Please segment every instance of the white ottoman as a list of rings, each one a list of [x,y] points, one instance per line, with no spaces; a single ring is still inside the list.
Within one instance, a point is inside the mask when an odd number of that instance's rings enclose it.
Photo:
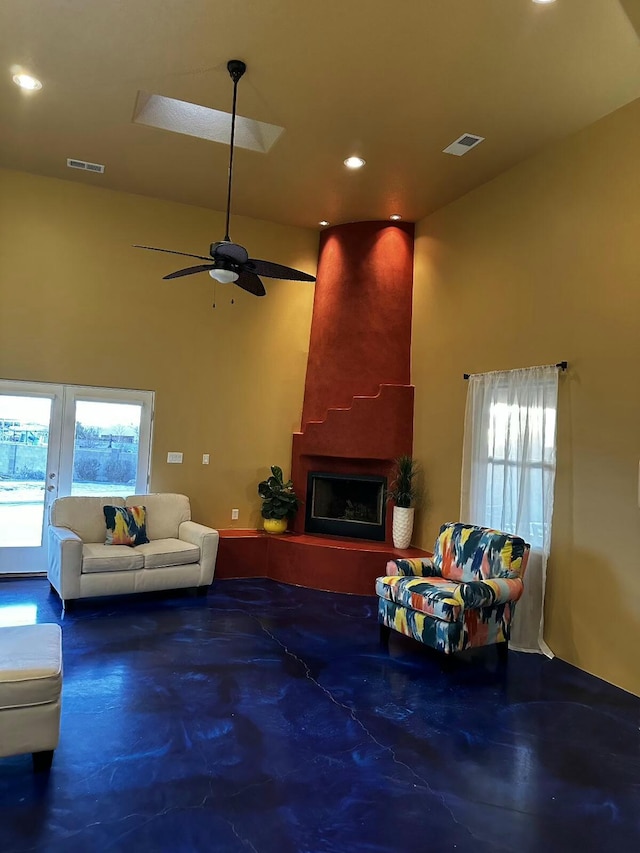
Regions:
[[[0,757],[32,752],[34,770],[49,770],[59,739],[62,677],[61,630],[57,624],[38,624],[25,626],[0,628]]]

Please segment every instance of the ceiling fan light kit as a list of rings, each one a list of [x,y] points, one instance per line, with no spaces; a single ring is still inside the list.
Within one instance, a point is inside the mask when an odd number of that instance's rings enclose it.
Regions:
[[[218,268],[209,270],[209,276],[220,283],[232,283],[238,280],[239,275],[236,271],[229,269]]]
[[[236,121],[237,85],[246,70],[246,64],[240,60],[230,60],[226,65],[233,84],[233,97],[225,232],[225,238],[221,241],[212,243],[209,250],[209,256],[205,256],[136,244],[134,247],[195,258],[207,262],[178,270],[163,277],[167,280],[203,272],[208,272],[211,277],[221,283],[234,283],[246,291],[256,296],[264,296],[266,292],[263,284],[259,276],[288,280],[315,282],[314,276],[289,267],[268,261],[250,258],[246,249],[242,246],[231,241],[229,233],[233,171],[235,125]]]

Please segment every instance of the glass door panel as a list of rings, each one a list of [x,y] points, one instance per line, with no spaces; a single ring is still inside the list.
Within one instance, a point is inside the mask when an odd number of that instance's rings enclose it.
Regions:
[[[0,574],[47,572],[46,526],[52,501],[57,497],[72,495],[121,496],[144,493],[148,488],[153,400],[153,392],[51,385],[0,380]]]
[[[117,496],[145,493],[148,489],[153,392],[118,389],[85,388],[68,386],[65,390],[65,397],[60,469],[60,495]]]
[[[40,546],[42,542],[47,460],[52,399],[0,395],[0,545],[12,547],[25,546]]]
[[[62,389],[54,386],[38,386],[26,383],[4,383],[0,384],[0,572],[25,573],[41,569],[46,551],[44,537],[45,521],[51,500],[57,495],[57,483]]]
[[[75,415],[71,495],[104,495],[125,497],[135,492],[138,470],[142,405],[92,401],[79,399],[75,402]]]

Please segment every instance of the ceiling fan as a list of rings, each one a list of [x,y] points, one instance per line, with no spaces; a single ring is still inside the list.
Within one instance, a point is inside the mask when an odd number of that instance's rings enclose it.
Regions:
[[[229,231],[234,150],[234,142],[236,115],[237,85],[246,70],[246,64],[240,60],[230,60],[226,65],[233,83],[233,97],[226,218],[225,236],[223,241],[211,243],[208,256],[200,255],[147,246],[136,245],[133,247],[195,258],[207,262],[175,271],[163,277],[166,280],[208,271],[211,277],[222,283],[234,283],[246,291],[256,296],[264,296],[266,292],[263,284],[259,276],[288,280],[315,282],[315,277],[304,272],[279,264],[268,261],[250,258],[246,249],[242,246],[231,241]]]

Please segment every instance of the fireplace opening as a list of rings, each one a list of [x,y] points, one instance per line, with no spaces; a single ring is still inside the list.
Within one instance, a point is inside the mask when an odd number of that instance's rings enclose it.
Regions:
[[[387,478],[377,476],[341,474],[321,472],[309,472],[308,478],[305,525],[305,532],[318,533],[379,541],[385,541],[385,515],[384,498]]]

